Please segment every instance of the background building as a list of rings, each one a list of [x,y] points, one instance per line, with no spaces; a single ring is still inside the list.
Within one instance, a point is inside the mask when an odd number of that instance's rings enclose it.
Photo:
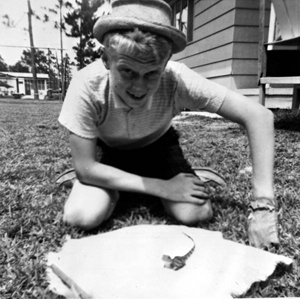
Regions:
[[[172,8],[173,12],[173,22],[175,26],[186,34],[188,42],[187,46],[185,50],[173,56],[171,59],[184,63],[189,67],[205,77],[248,96],[252,97],[258,100],[258,68],[259,46],[259,0],[166,0]],[[292,95],[292,88],[279,88],[268,92],[276,101],[276,97],[281,101],[286,98],[289,100]],[[268,38],[271,0],[266,0],[265,38]]]
[[[31,73],[8,72],[4,72],[0,71],[0,81],[9,85],[11,87],[1,87],[0,85],[0,90],[4,93],[8,92],[9,95],[16,94],[31,96],[34,97],[33,82],[33,77]],[[43,100],[47,94],[49,75],[47,74],[37,74],[38,91],[39,95],[39,99]]]

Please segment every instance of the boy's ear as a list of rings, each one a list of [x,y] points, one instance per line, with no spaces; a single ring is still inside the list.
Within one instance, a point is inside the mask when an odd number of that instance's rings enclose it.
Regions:
[[[103,53],[102,57],[102,61],[106,69],[109,70],[109,66],[108,59],[107,55],[104,55]]]
[[[168,62],[169,62],[172,56],[172,52],[169,56],[170,57],[166,60],[165,64],[165,68]]]
[[[109,64],[109,58],[105,48],[103,46],[102,51],[103,51],[102,54],[102,61],[106,69],[108,70],[110,69]]]

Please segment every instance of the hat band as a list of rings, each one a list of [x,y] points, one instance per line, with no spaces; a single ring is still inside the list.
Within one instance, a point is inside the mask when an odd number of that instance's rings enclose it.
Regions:
[[[150,6],[135,4],[126,4],[125,6],[119,5],[121,6],[115,6],[113,9],[113,15],[116,17],[122,17],[138,19],[149,22],[157,22],[157,21],[161,24],[169,26],[171,25],[171,16],[164,11],[159,7]]]

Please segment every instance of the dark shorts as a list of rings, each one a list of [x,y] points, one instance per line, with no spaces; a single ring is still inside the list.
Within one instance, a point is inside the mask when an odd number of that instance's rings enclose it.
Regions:
[[[155,142],[147,146],[140,149],[130,150],[119,150],[109,147],[100,141],[98,144],[100,146],[102,153],[100,160],[101,163],[109,165],[125,171],[131,173],[146,177],[165,179],[169,179],[180,173],[194,173],[191,166],[184,157],[182,150],[179,144],[179,136],[175,129],[171,127],[162,137]]]

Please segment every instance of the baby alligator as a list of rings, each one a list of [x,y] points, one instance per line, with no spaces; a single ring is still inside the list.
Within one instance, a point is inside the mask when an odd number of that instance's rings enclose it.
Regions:
[[[195,243],[193,239],[191,237],[184,233],[187,237],[191,239],[193,243],[193,246],[185,255],[181,256],[176,256],[172,259],[171,257],[167,255],[163,255],[162,259],[166,262],[165,263],[164,267],[167,268],[172,269],[176,271],[180,269],[185,266],[187,259],[191,256],[195,249]]]

